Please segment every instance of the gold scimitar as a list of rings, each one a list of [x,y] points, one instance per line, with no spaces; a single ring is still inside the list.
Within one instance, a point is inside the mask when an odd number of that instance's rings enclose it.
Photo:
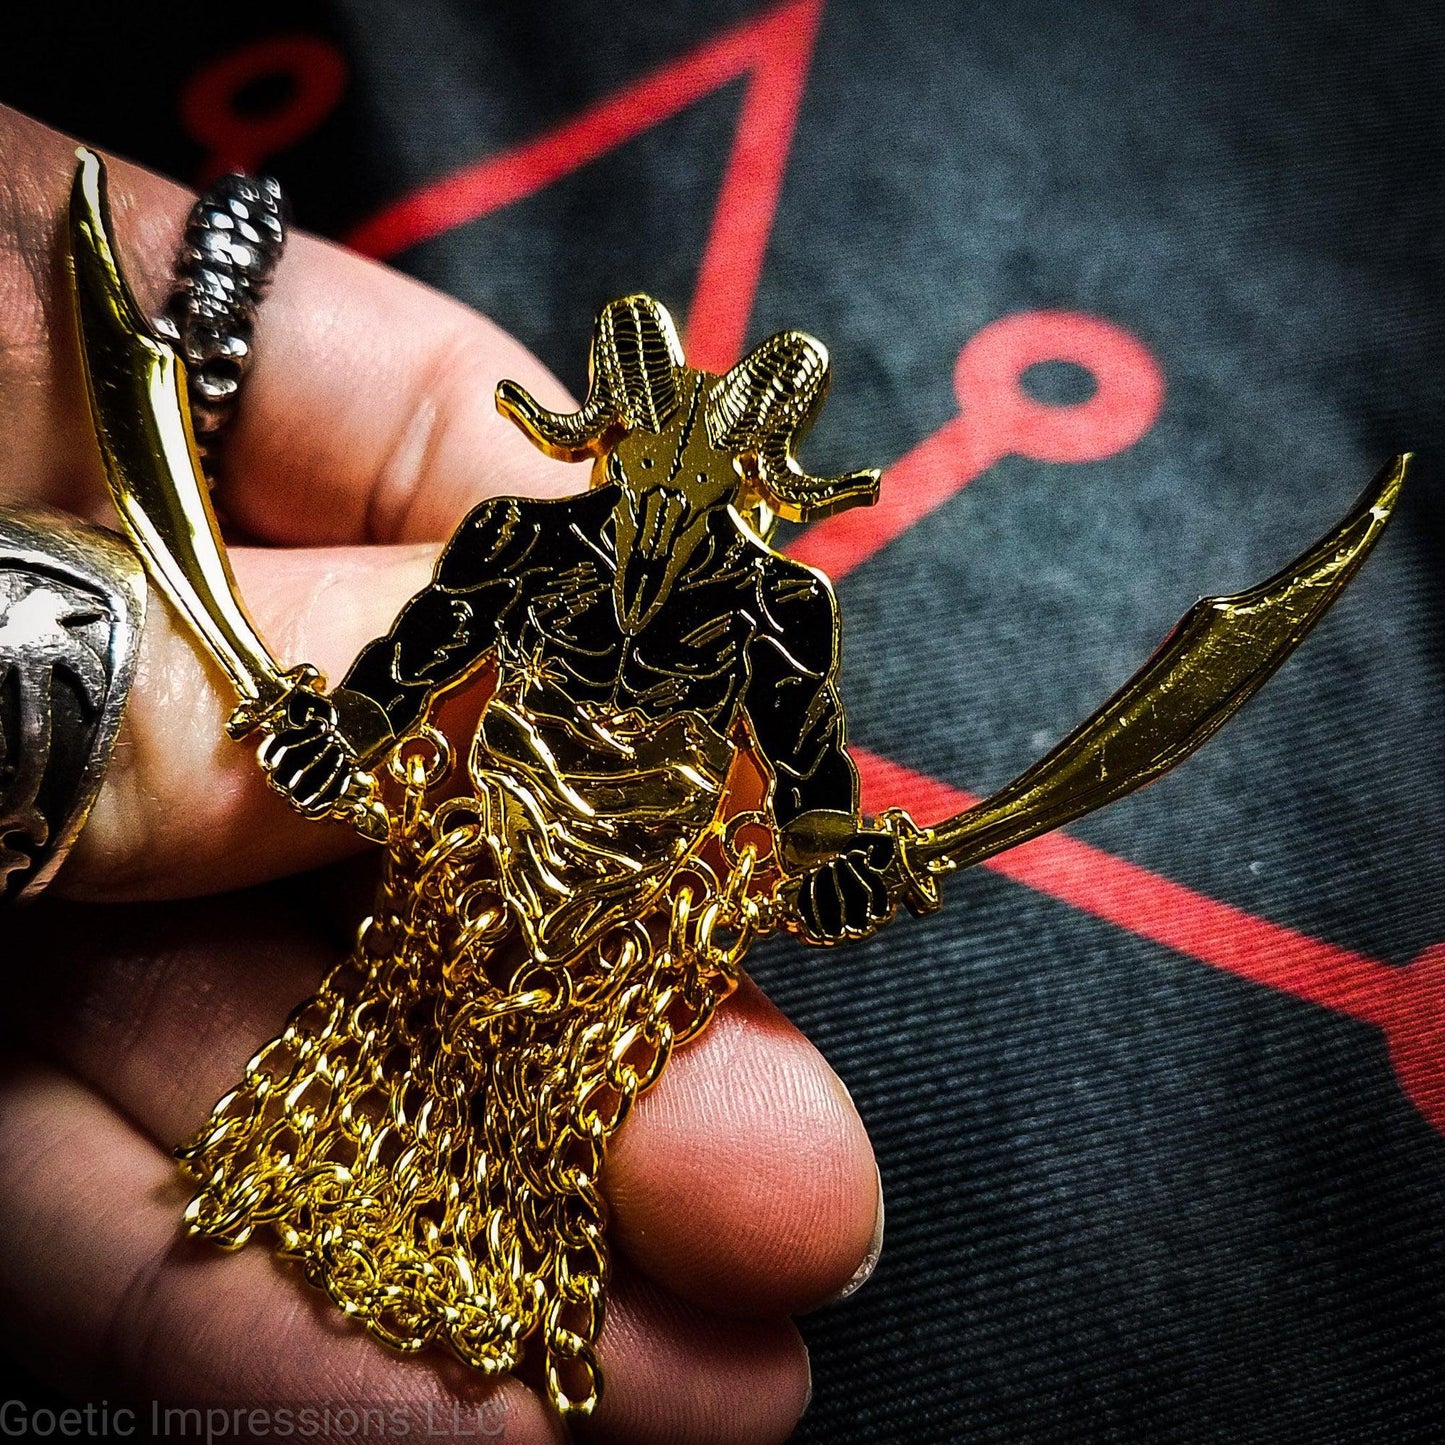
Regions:
[[[142,313],[119,268],[113,245],[104,165],[95,153],[81,147],[71,195],[69,223],[75,306],[92,415],[110,491],[127,532],[142,554],[150,575],[233,684],[240,700],[226,727],[236,739],[269,727],[296,692],[322,686],[320,675],[308,663],[284,670],[263,642],[242,603],[211,502],[192,428],[184,362],[170,343],[158,335]],[[333,812],[373,838],[385,837],[369,797],[369,776],[359,764]],[[360,733],[348,711],[354,697],[341,688],[331,695],[342,734]]]
[[[1150,660],[1087,720],[1026,771],[985,800],[949,820],[899,840],[903,871],[926,894],[928,876],[975,864],[1105,806],[1154,781],[1205,743],[1249,700],[1309,634],[1354,577],[1381,536],[1399,497],[1411,456],[1398,455],[1379,472],[1343,520],[1281,572],[1250,589],[1233,595],[1201,599],[1179,622]]]

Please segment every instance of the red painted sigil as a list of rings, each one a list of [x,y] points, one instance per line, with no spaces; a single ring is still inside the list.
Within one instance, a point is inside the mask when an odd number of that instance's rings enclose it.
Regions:
[[[389,258],[421,242],[530,196],[744,76],[749,77],[732,150],[722,181],[690,311],[687,350],[692,365],[723,371],[740,355],[769,238],[822,9],[822,0],[789,0],[725,32],[542,135],[427,184],[385,208],[346,237],[352,247],[376,258]]]
[[[312,35],[272,37],[241,47],[202,67],[187,84],[180,97],[180,115],[187,132],[209,152],[197,180],[203,187],[228,170],[259,172],[269,157],[292,146],[315,130],[337,106],[346,87],[347,65],[335,45]],[[268,79],[282,79],[290,83],[290,93],[271,110],[255,114],[241,110],[239,98],[249,85]]]

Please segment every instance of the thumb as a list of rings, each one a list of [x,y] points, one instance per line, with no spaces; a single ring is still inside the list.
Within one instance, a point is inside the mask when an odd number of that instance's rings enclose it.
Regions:
[[[254,739],[238,745],[227,738],[224,724],[238,701],[230,682],[211,662],[184,622],[152,591],[135,680],[111,765],[94,809],[55,885],[62,894],[99,901],[154,899],[230,890],[325,863],[365,846],[346,825],[306,821],[266,785],[255,755]],[[365,642],[387,630],[405,600],[426,584],[437,550],[428,544],[419,546],[232,550],[235,572],[258,629],[282,663],[312,662],[335,684]]]

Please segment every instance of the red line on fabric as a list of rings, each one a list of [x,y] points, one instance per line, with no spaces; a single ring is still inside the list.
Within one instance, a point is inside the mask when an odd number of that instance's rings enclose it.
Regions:
[[[200,67],[185,85],[179,98],[180,118],[188,133],[208,151],[196,180],[204,187],[228,170],[260,171],[272,154],[284,151],[315,130],[338,106],[347,84],[347,64],[333,43],[316,36],[297,34],[270,37],[242,46]],[[257,115],[239,109],[238,97],[256,81],[283,77],[291,83],[292,90],[275,108]]]
[[[1372,1025],[1383,1032],[1397,1082],[1431,1126],[1445,1134],[1445,944],[1428,950],[1407,967],[1390,965],[1248,913],[1058,831],[988,860],[983,866],[1055,900],[1222,971]],[[926,826],[978,803],[978,797],[855,746],[850,750],[859,768],[867,812],[902,806]]]
[[[726,369],[742,349],[822,8],[822,0],[788,0],[724,33],[542,135],[434,181],[382,210],[351,233],[346,243],[366,254],[383,259],[526,197],[655,126],[733,80],[751,76],[701,264],[689,328],[689,358],[708,369]]]
[[[711,232],[701,261],[686,329],[686,350],[690,364],[709,371],[724,372],[741,355],[771,232],[823,8],[822,0],[805,0],[783,7],[756,24],[751,38],[756,54],[731,153],[716,204]]]
[[[962,347],[954,367],[954,388],[961,413],[886,469],[876,505],[845,512],[810,527],[790,548],[790,554],[838,580],[916,524],[1005,456],[1017,455],[1051,463],[1096,461],[1113,456],[1137,442],[1153,425],[1163,404],[1166,378],[1153,355],[1131,332],[1105,319],[1071,311],[1041,310],[1006,316],[982,328]],[[1062,362],[1089,371],[1096,389],[1086,401],[1070,405],[1044,404],[1027,393],[1022,378],[1033,366]]]
[[[1050,897],[1217,968],[1367,1022],[1384,1024],[1392,1011],[1402,970],[1310,937],[1214,899],[1063,833],[1052,833],[993,858],[983,866]],[[979,798],[884,758],[855,748],[870,813],[887,806],[905,806],[925,825],[973,806]]]

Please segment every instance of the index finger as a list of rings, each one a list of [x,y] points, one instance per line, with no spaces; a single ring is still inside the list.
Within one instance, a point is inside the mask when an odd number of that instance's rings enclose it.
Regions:
[[[515,377],[551,405],[570,406],[563,388],[526,349],[483,316],[427,287],[311,235],[294,234],[256,323],[256,362],[220,451],[219,500],[232,522],[259,541],[295,545],[442,540],[477,501],[500,494],[555,494],[584,485],[586,473],[545,460],[495,410],[492,399],[498,379]],[[0,446],[5,487],[15,494],[105,516],[104,491],[83,392],[63,268],[57,265],[74,162],[74,141],[0,107],[0,146],[6,157],[7,182],[0,194],[0,382],[9,433]],[[192,195],[185,189],[132,164],[110,159],[111,200],[123,263],[144,310],[156,315],[165,300]]]

